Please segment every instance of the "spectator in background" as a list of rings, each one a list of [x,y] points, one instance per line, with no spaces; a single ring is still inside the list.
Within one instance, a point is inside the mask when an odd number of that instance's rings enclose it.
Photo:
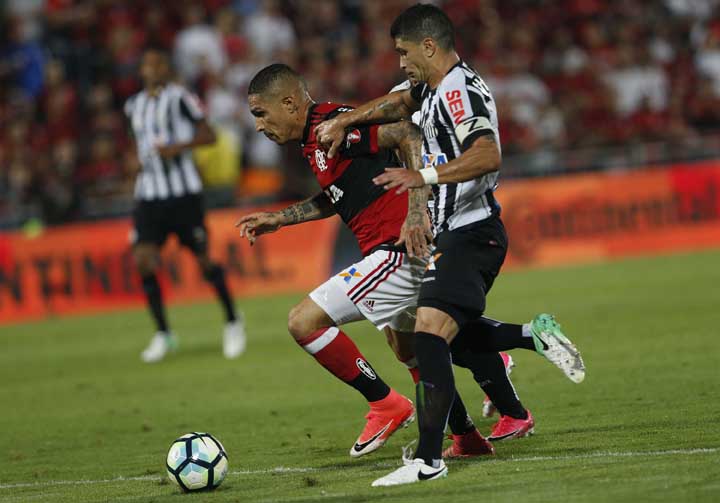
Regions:
[[[652,62],[646,48],[637,48],[629,44],[619,48],[617,55],[618,64],[616,69],[610,70],[607,74],[606,81],[614,93],[615,99],[615,109],[623,117],[629,116],[644,106],[656,112],[666,110],[669,94],[668,78],[662,68]]]
[[[204,8],[198,3],[188,3],[183,13],[184,26],[178,33],[175,40],[173,58],[178,75],[185,83],[194,84],[201,75],[206,71],[217,73],[221,72],[226,63],[226,58],[221,35],[217,28],[206,23]]]
[[[295,31],[289,19],[282,14],[278,0],[262,0],[260,9],[246,19],[244,31],[249,40],[251,40],[260,57],[264,60],[272,60],[277,53],[290,50],[296,43]],[[310,14],[306,11],[305,15]]]
[[[0,53],[0,77],[6,78],[15,86],[19,88],[28,96],[34,99],[41,94],[43,86],[43,68],[45,60],[42,48],[37,41],[33,40],[24,32],[22,22],[17,19],[9,19],[5,24],[8,34],[8,40],[7,44]]]

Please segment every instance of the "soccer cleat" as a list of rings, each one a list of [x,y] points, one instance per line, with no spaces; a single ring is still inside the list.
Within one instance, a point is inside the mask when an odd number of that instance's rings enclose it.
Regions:
[[[526,410],[528,418],[524,419],[518,419],[507,416],[501,416],[500,420],[493,426],[491,434],[487,439],[492,442],[495,442],[508,439],[519,438],[528,436],[534,433],[534,419],[530,411]]]
[[[387,475],[376,480],[372,483],[372,487],[382,487],[408,484],[423,481],[435,480],[446,477],[448,472],[447,467],[441,459],[439,467],[434,467],[427,465],[423,459],[418,458],[410,460],[403,456],[403,461],[404,465]]]
[[[350,457],[359,457],[370,453],[382,447],[391,435],[401,427],[406,427],[415,419],[415,410],[411,401],[392,389],[389,395],[381,401],[371,403],[371,410],[366,416],[367,422],[359,438],[350,450]]]
[[[483,401],[483,405],[482,412],[483,417],[488,418],[492,417],[497,410],[490,398],[486,395]],[[504,352],[500,352],[506,371],[507,375],[510,375],[515,365],[514,361],[509,354]]]
[[[232,322],[228,322],[225,326],[223,336],[223,353],[226,359],[233,359],[238,357],[245,351],[246,345],[246,336],[243,321],[237,320]]]
[[[448,438],[452,439],[453,443],[442,452],[442,457],[446,459],[453,458],[462,458],[486,455],[491,455],[495,454],[495,450],[492,444],[480,434],[478,430],[474,430],[463,435],[449,435]]]
[[[537,352],[561,369],[570,380],[576,383],[582,382],[585,377],[585,365],[577,348],[560,330],[560,324],[556,322],[553,316],[548,314],[539,314],[530,323],[533,339]]]
[[[149,345],[147,347],[141,354],[142,361],[149,363],[157,362],[163,359],[168,353],[177,351],[178,345],[177,337],[173,333],[157,332],[151,340]]]

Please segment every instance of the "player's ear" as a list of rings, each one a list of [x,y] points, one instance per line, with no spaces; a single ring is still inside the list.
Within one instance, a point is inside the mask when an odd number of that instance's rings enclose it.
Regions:
[[[421,47],[424,54],[427,58],[431,57],[436,53],[437,49],[437,44],[433,39],[428,37],[424,39],[421,43]]]
[[[282,106],[289,114],[293,114],[297,112],[298,108],[297,103],[293,96],[287,96],[282,99]]]

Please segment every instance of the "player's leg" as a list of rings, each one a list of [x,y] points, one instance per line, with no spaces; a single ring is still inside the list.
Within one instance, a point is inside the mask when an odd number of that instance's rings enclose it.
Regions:
[[[177,349],[177,339],[169,329],[163,297],[157,274],[160,263],[160,247],[167,237],[167,232],[159,215],[162,211],[157,202],[139,202],[133,213],[133,229],[131,233],[132,251],[135,264],[141,279],[142,286],[150,313],[156,327],[156,332],[149,344],[141,354],[141,359],[148,363],[156,362],[162,360],[168,353]]]
[[[470,349],[476,352],[490,352],[505,351],[513,349],[527,349],[538,353],[562,370],[567,377],[574,382],[579,383],[585,378],[585,366],[577,347],[567,338],[552,315],[540,314],[529,322],[521,325],[497,321],[483,316],[465,325],[456,342],[464,344]]]
[[[236,358],[244,352],[246,347],[246,341],[245,324],[242,314],[235,310],[233,298],[228,288],[223,267],[209,258],[206,251],[196,255],[196,256],[204,277],[207,282],[211,284],[223,309],[225,318],[225,324],[223,332],[223,353],[226,358],[231,359]]]
[[[486,274],[497,275],[505,255],[505,246],[499,245],[484,223],[477,227],[442,233],[438,236],[437,247],[423,279],[418,301],[415,347],[421,380],[417,387],[418,424],[420,433],[418,447],[412,460],[406,459],[405,466],[373,482],[373,486],[398,485],[439,478],[447,475],[447,468],[441,458],[444,430],[455,394],[454,377],[452,371],[450,345],[459,332],[459,327],[482,315],[485,308]]]
[[[503,358],[499,353],[482,353],[462,352],[452,346],[453,359],[456,364],[470,369],[475,380],[490,398],[502,417],[494,426],[488,440],[495,441],[526,436],[532,433],[535,424],[533,416],[521,403],[507,372]],[[463,452],[462,439],[453,438],[454,444],[448,449],[449,453]]]
[[[414,407],[409,400],[390,388],[373,368],[351,339],[336,325],[336,321],[348,322],[362,319],[362,315],[345,296],[341,285],[337,285],[332,278],[291,310],[288,319],[288,328],[295,341],[333,375],[361,393],[368,402],[370,410],[366,417],[367,422],[365,427],[350,451],[350,456],[357,457],[370,453],[381,447],[398,428],[407,424],[414,418]]]
[[[223,352],[225,357],[230,359],[238,357],[246,350],[246,338],[244,322],[241,315],[236,312],[233,299],[227,284],[223,267],[210,259],[208,252],[208,234],[204,219],[204,210],[201,196],[188,196],[183,200],[175,231],[181,244],[189,249],[195,256],[204,278],[213,288],[224,312],[225,322],[223,333]]]
[[[458,446],[451,446],[452,457],[494,454],[494,450],[492,446],[478,431],[459,394],[456,392],[448,420],[448,426],[452,433],[451,438],[455,439]],[[416,386],[420,379],[414,352],[414,333],[397,331],[389,327],[385,327],[384,331],[389,345],[399,361],[407,367]],[[443,451],[443,457],[448,457]]]

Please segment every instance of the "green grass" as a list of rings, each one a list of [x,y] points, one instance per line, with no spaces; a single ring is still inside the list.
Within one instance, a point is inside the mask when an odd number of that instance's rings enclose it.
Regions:
[[[363,425],[366,405],[359,395],[334,379],[291,341],[285,330],[286,312],[300,296],[242,301],[251,337],[248,352],[239,361],[226,361],[220,356],[220,309],[214,304],[172,307],[169,314],[181,341],[181,352],[160,365],[143,365],[138,357],[150,334],[150,323],[144,311],[0,327],[0,501],[84,502],[89,501],[295,501],[361,502],[382,498],[386,501],[584,502],[589,501],[720,501],[720,370],[720,253],[712,252],[552,270],[502,274],[489,300],[488,314],[501,319],[524,321],[540,310],[554,312],[583,352],[588,372],[584,383],[575,386],[545,360],[527,351],[516,351],[514,379],[519,394],[536,419],[536,436],[498,444],[496,458],[451,463],[448,480],[389,489],[370,488],[370,482],[399,464],[401,446],[416,437],[415,425],[398,433],[382,451],[354,461],[346,453]],[[190,430],[206,430],[219,437],[229,451],[231,472],[224,484],[212,494],[182,496],[164,477],[164,457],[172,439]],[[394,359],[381,334],[364,322],[347,330],[382,376],[403,393],[413,394],[409,373]],[[487,432],[493,422],[479,418],[482,395],[465,370],[457,369],[458,385],[482,432]],[[273,471],[284,466],[295,471]]]

